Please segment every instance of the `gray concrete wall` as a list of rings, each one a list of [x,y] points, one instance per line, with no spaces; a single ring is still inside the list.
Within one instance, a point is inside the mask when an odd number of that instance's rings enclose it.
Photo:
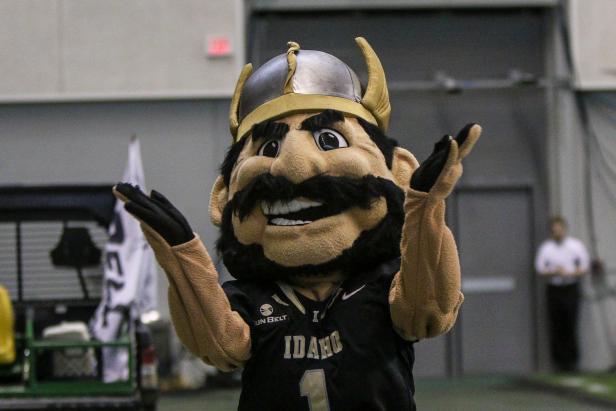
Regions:
[[[12,105],[0,105],[0,185],[72,183],[114,183],[120,179],[127,160],[127,149],[130,136],[135,133],[140,139],[146,183],[150,189],[155,188],[168,196],[187,217],[193,227],[205,240],[206,244],[212,251],[217,229],[209,222],[207,211],[210,189],[217,175],[217,169],[231,140],[228,128],[228,99],[208,101],[198,100],[187,102],[145,102],[123,103]],[[160,307],[164,317],[168,316],[166,298],[167,282],[161,272],[159,284]]]
[[[238,74],[244,61],[244,17],[242,0],[184,0],[179,2],[170,0],[3,0],[0,6],[0,101],[42,101],[75,100],[86,101],[125,98],[230,97]],[[210,59],[206,54],[206,43],[212,36],[226,36],[231,43],[232,55]]]

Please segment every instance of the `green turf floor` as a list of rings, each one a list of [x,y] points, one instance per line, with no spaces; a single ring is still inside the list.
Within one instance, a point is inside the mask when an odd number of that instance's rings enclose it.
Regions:
[[[566,392],[586,398],[592,398],[609,403],[613,404],[613,409],[616,409],[616,373],[591,373],[589,374],[538,374],[528,377],[529,382],[548,388],[554,388],[558,391]]]
[[[561,410],[565,411],[584,410],[592,411],[608,409],[569,396],[523,384],[519,384],[517,380],[506,378],[483,378],[441,379],[421,379],[417,381],[416,400],[419,410],[467,411],[514,410]],[[161,398],[159,410],[164,411],[191,411],[195,410],[212,411],[232,410],[236,409],[239,390],[218,390],[192,394],[181,394],[165,395]]]
[[[522,384],[516,379],[500,377],[496,378],[482,377],[481,378],[443,379],[425,379],[417,382],[416,401],[419,410],[454,410],[458,411],[495,410],[565,410],[569,411],[578,410],[604,410],[606,409],[572,397]]]

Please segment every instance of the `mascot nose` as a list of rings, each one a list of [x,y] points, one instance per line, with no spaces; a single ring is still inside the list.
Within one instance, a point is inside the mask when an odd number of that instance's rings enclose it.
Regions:
[[[270,173],[275,176],[281,176],[296,184],[316,175],[322,174],[327,171],[327,163],[321,152],[316,146],[312,136],[309,132],[301,130],[294,130],[287,133],[282,145],[280,155],[273,161]]]

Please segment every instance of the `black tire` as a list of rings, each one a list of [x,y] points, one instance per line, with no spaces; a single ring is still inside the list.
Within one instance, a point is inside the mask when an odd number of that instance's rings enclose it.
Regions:
[[[158,390],[142,390],[141,393],[142,402],[141,405],[141,409],[144,411],[156,411],[157,407],[158,397]]]

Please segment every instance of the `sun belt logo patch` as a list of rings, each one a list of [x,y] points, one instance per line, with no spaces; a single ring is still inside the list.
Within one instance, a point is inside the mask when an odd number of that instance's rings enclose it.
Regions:
[[[269,304],[263,304],[260,308],[260,313],[264,316],[269,316],[273,314],[273,307]]]
[[[267,303],[262,305],[261,305],[259,310],[261,314],[264,318],[259,318],[254,321],[255,326],[259,326],[265,324],[277,323],[279,322],[288,320],[288,314],[275,315],[277,316],[272,315],[274,311],[273,306]]]

